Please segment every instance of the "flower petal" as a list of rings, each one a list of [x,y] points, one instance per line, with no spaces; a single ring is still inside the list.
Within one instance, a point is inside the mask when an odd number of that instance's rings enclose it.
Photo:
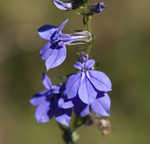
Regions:
[[[46,60],[50,55],[52,50],[50,49],[51,45],[50,41],[49,43],[48,41],[40,51],[40,55],[42,60]]]
[[[85,68],[88,69],[92,68],[94,66],[95,62],[95,60],[92,59],[88,60],[85,64]]]
[[[41,92],[37,93],[35,95],[34,94],[30,100],[30,105],[31,103],[34,107],[35,106],[39,105],[40,101],[39,98],[50,94],[50,91],[48,90],[42,90],[44,91],[39,91]]]
[[[70,118],[71,120],[72,109],[65,109],[59,108],[56,104],[55,111],[55,115],[56,121],[57,121],[62,124],[66,126],[69,126]]]
[[[30,104],[33,104],[31,105],[36,106],[40,104],[40,98],[44,96],[44,97],[50,92],[48,90],[44,90],[42,91],[41,91],[33,96],[32,97],[30,100]]]
[[[97,93],[92,85],[85,74],[86,73],[81,73],[85,75],[84,77],[81,81],[78,93],[79,97],[81,100],[82,101],[86,104],[88,104],[92,103],[95,99],[97,95]]]
[[[66,57],[66,49],[65,45],[61,45],[58,49],[51,49],[51,55],[46,59],[45,63],[47,70],[47,71],[52,68],[54,68],[58,66],[63,63]]]
[[[57,33],[61,32],[65,25],[69,20],[70,19],[66,19],[58,28]]]
[[[31,99],[30,103],[35,105],[36,103],[37,106],[35,114],[36,119],[38,123],[42,123],[47,122],[50,120],[48,114],[47,114],[49,110],[50,102],[46,101],[46,96],[41,96],[43,97],[35,97]]]
[[[70,2],[63,2],[59,0],[53,0],[53,2],[58,9],[63,10],[71,10],[72,8],[72,3]]]
[[[76,96],[77,94],[77,93],[79,86],[81,78],[81,72],[78,72],[78,73],[71,75],[68,79],[66,83],[66,87],[65,85],[66,88],[64,92],[64,94],[65,94],[68,96],[66,97],[70,99]]]
[[[46,25],[41,26],[38,30],[38,33],[40,37],[46,40],[50,40],[50,37],[57,31],[57,27],[54,27],[56,26],[46,24]]]
[[[94,101],[91,106],[93,110],[96,114],[99,114],[101,116],[110,116],[110,111],[111,101],[109,96],[106,92],[105,95],[105,96],[99,98]]]
[[[43,72],[42,82],[45,87],[45,88],[50,90],[52,87],[52,83],[48,76],[44,73]]]
[[[77,61],[74,65],[75,68],[80,70],[83,69],[83,64],[82,63],[78,61],[78,63]]]
[[[104,73],[99,71],[94,70],[90,70],[88,71],[89,75],[89,79],[94,86],[97,90],[107,92],[107,91],[111,91],[112,89],[111,88],[112,86],[111,81],[108,76]]]
[[[58,122],[66,126],[70,126],[69,125],[71,118],[71,117],[65,114],[58,116],[55,118],[57,122]]]
[[[72,108],[74,106],[72,102],[73,101],[67,101],[65,102],[63,98],[60,98],[58,101],[58,106],[61,108],[65,109]]]

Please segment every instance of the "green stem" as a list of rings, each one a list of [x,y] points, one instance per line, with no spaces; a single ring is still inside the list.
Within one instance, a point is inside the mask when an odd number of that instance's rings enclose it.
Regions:
[[[87,30],[90,32],[92,32],[92,22],[91,19],[92,21],[92,16],[87,16]]]
[[[58,123],[58,125],[60,129],[62,132],[62,137],[65,143],[66,144],[75,144],[74,139],[73,141],[72,133],[73,133],[71,128],[69,128],[71,127],[67,128]]]
[[[80,116],[75,116],[75,118],[73,122],[72,126],[68,127],[64,127],[64,126],[58,123],[58,125],[60,129],[62,132],[62,137],[65,143],[66,144],[76,144],[79,138],[79,136],[77,132],[78,129],[82,126],[83,126],[83,124],[87,121],[87,117],[83,118],[79,117]]]
[[[90,16],[88,16],[87,29],[92,35],[92,17]],[[92,41],[88,44],[88,48],[87,51],[89,55],[90,55],[92,48]]]
[[[83,18],[83,23],[86,30],[92,34],[92,16],[90,15],[84,15]],[[90,55],[92,48],[92,42],[91,40],[88,44],[87,53]]]

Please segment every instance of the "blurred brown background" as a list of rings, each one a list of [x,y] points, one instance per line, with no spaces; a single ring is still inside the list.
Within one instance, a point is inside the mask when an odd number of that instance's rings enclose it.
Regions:
[[[104,0],[107,7],[101,15],[95,15],[92,24],[93,30],[96,36],[95,45],[91,56],[101,63],[99,69],[109,75],[113,83],[113,90],[111,93],[112,105],[111,110],[112,133],[108,136],[101,136],[96,127],[86,128],[82,127],[79,132],[80,136],[79,144],[148,144],[150,139],[149,137],[150,121],[150,93],[149,95],[150,85],[150,19],[149,15],[150,11],[150,1],[146,0]],[[41,72],[45,71],[45,67],[39,56],[39,51],[46,41],[40,39],[37,33],[37,28],[44,24],[51,24],[58,25],[64,20],[69,17],[70,21],[65,27],[64,32],[68,33],[75,29],[82,29],[82,21],[81,17],[69,12],[64,12],[56,9],[51,0],[0,0],[0,144],[62,144],[61,139],[61,133],[54,120],[47,124],[37,124],[34,117],[35,108],[29,104],[29,100],[33,94],[43,89],[41,82]],[[74,71],[72,65],[78,56],[74,54],[86,46],[73,46],[71,47],[67,47],[68,56],[66,61],[59,67],[48,72],[49,75],[54,82],[59,82],[61,76]]]

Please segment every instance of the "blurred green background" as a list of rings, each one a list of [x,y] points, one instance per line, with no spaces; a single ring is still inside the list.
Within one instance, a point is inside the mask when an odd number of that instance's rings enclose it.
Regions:
[[[112,80],[113,86],[113,91],[110,93],[112,102],[111,113],[112,133],[107,136],[101,136],[100,133],[95,126],[88,128],[82,127],[79,131],[80,137],[79,144],[148,144],[150,139],[149,137],[150,121],[150,98],[149,94],[150,86],[150,76],[149,78],[150,70],[150,1],[146,0],[113,0],[104,1],[107,7],[101,15],[96,15],[94,16],[92,25],[96,38],[92,53],[92,57],[99,61],[100,65],[99,69],[109,75]],[[29,104],[29,100],[33,94],[43,89],[41,82],[41,72],[45,71],[45,67],[43,61],[40,60],[39,51],[46,41],[40,39],[37,33],[37,28],[44,24],[51,24],[58,25],[67,18],[71,19],[63,31],[69,33],[76,29],[82,29],[82,18],[69,12],[64,12],[55,8],[51,1],[45,0],[0,0],[0,144],[62,144],[61,137],[61,133],[54,120],[47,124],[37,124],[34,117],[35,108]],[[72,66],[78,56],[74,54],[86,47],[82,45],[83,46],[67,46],[67,52],[68,56],[66,61],[59,67],[48,72],[53,82],[59,82],[61,76],[75,71]]]

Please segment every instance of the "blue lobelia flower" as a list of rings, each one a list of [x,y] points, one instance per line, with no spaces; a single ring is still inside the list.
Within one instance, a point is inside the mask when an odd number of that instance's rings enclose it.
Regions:
[[[63,104],[68,106],[64,108],[60,108],[58,105],[58,102],[60,98],[61,100],[59,101],[64,101],[62,97],[61,96],[61,87],[59,86],[52,85],[51,81],[46,74],[43,74],[43,80],[42,80],[44,87],[45,85],[46,90],[44,90],[36,94],[31,98],[30,103],[34,106],[36,106],[36,109],[35,116],[38,123],[44,123],[50,121],[50,119],[54,116],[55,116],[56,121],[66,126],[69,126],[69,123],[71,118],[72,108],[71,110],[72,104],[71,102],[65,104],[65,102],[60,102],[60,105]]]
[[[76,114],[81,116],[82,117],[87,116],[92,109],[96,114],[97,114],[101,116],[106,116],[106,117],[110,116],[110,110],[111,102],[110,98],[108,94],[103,92],[98,92],[97,98],[90,104],[86,104],[81,101],[78,96],[74,98],[73,99],[72,101],[74,105],[74,108],[73,108]]]
[[[69,77],[66,83],[66,88],[64,92],[64,94],[66,94],[69,100],[77,96],[78,95],[81,101],[86,104],[92,104],[94,100],[95,100],[97,96],[99,91],[106,92],[111,91],[111,89],[112,85],[110,80],[107,75],[100,71],[94,70],[92,69],[95,63],[95,60],[91,59],[84,59],[80,62],[76,62],[74,66],[75,68],[80,70],[81,71],[77,73],[70,76]]]
[[[68,21],[69,20],[65,20],[59,27],[56,27],[52,25],[45,25],[39,28],[38,31],[39,36],[44,39],[49,41],[45,44],[45,45],[40,51],[41,59],[44,60],[45,60],[45,64],[48,71],[51,67],[52,68],[59,66],[62,62],[63,63],[66,57],[66,45],[77,44],[83,44],[90,41],[91,39],[91,34],[87,31],[78,32],[71,34],[63,34],[62,32],[62,28],[63,30],[64,26]]]
[[[96,13],[100,13],[104,10],[105,6],[103,2],[98,2],[96,5],[92,6],[91,11],[91,12]]]

